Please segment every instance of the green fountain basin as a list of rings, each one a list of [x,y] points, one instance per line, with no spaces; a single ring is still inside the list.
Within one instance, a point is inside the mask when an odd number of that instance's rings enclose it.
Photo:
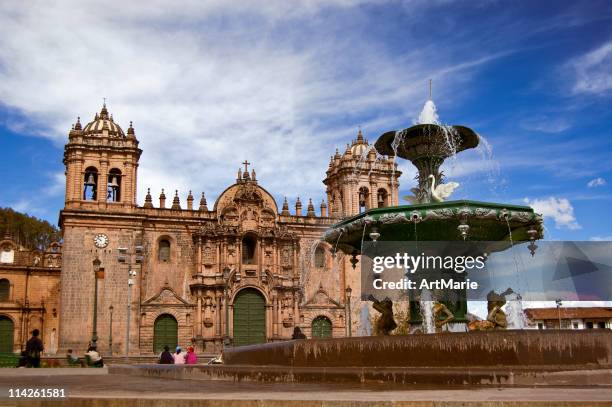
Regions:
[[[360,254],[362,240],[371,240],[368,235],[375,227],[380,235],[377,241],[448,241],[465,240],[460,232],[459,225],[469,225],[465,239],[473,241],[500,241],[500,250],[512,242],[519,242],[543,238],[542,216],[534,212],[532,207],[465,200],[443,202],[379,208],[373,209],[333,225],[324,235],[324,240],[337,249],[349,254]]]

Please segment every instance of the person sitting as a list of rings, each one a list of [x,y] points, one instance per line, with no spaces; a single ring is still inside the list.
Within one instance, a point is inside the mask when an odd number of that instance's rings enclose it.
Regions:
[[[68,349],[67,351],[66,358],[68,362],[69,366],[74,366],[78,365],[79,366],[83,366],[83,363],[80,358],[73,354],[73,350],[72,349]]]
[[[95,367],[103,367],[104,365],[103,360],[100,354],[94,346],[89,346],[89,347],[86,353],[85,352],[85,357],[87,361],[88,366]]]
[[[307,339],[306,335],[302,332],[300,328],[296,326],[294,329],[292,336],[293,341],[294,340],[299,339]]]
[[[160,364],[174,364],[174,359],[172,355],[169,350],[169,346],[164,346],[164,351],[160,354],[159,361]]]
[[[185,353],[183,353],[181,347],[179,346],[177,346],[174,354],[172,354],[174,360],[174,364],[185,364]]]
[[[186,364],[196,364],[197,362],[197,356],[194,350],[193,346],[189,346],[187,351],[186,360]]]

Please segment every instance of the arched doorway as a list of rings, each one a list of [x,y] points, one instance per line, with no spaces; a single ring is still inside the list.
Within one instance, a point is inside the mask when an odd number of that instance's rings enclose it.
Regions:
[[[322,316],[317,316],[312,322],[312,338],[332,338],[332,324],[328,317]]]
[[[233,327],[234,345],[239,346],[260,343],[266,342],[266,335],[265,300],[262,294],[258,290],[251,288],[245,288],[236,295],[233,308]]]
[[[164,348],[164,346],[168,346],[172,352],[178,344],[178,324],[176,319],[172,315],[166,314],[162,314],[155,320],[154,327],[154,334],[153,349],[154,353],[160,353]]]
[[[13,353],[14,326],[13,321],[9,318],[5,316],[0,316],[0,353]]]

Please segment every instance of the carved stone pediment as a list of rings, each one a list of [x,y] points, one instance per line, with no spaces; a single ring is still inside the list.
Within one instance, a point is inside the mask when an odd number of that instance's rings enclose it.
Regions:
[[[318,289],[310,299],[306,302],[305,307],[311,307],[330,306],[341,307],[341,305],[330,297],[326,290],[323,289],[321,284]]]
[[[143,305],[189,305],[189,303],[176,294],[171,288],[166,286],[161,289],[159,293],[144,302]]]
[[[234,197],[234,202],[239,203],[256,203],[259,207],[263,202],[263,198],[259,190],[258,186],[254,183],[247,182],[240,185],[239,189],[236,193]]]

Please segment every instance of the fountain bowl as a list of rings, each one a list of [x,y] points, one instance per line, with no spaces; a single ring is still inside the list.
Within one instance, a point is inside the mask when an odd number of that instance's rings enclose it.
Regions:
[[[445,159],[461,151],[468,149],[477,147],[479,143],[479,136],[471,129],[467,127],[458,125],[450,126],[445,126],[434,124],[419,124],[400,131],[389,131],[381,135],[375,144],[376,150],[381,154],[391,156],[396,156],[407,159],[416,164],[420,159],[425,158],[430,159],[436,157],[443,161]],[[452,143],[452,148],[448,145]]]

